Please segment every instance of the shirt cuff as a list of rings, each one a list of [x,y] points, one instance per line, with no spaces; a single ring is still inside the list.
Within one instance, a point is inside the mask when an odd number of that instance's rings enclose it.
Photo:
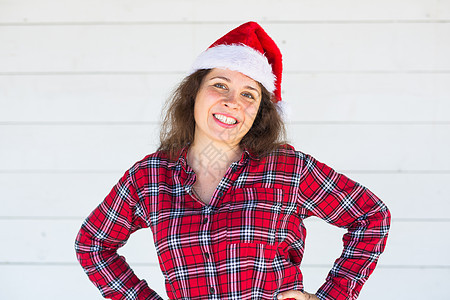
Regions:
[[[163,298],[161,297],[153,290],[148,286],[146,281],[145,280],[141,280],[136,288],[138,291],[136,298],[132,297],[130,298],[138,300],[140,299],[151,300],[163,300]]]
[[[163,300],[163,298],[158,295],[155,291],[152,291],[148,298],[145,299],[152,300]]]
[[[328,281],[322,285],[316,293],[316,296],[321,300],[352,300],[357,298],[358,293],[350,291],[342,286],[335,282],[340,280],[336,278],[333,279],[334,282],[326,280]],[[341,279],[346,282],[348,282],[344,279]]]

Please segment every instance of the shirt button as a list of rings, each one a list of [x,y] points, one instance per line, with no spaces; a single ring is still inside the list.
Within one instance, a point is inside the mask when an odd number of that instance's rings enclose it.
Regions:
[[[223,192],[219,192],[218,195],[220,198],[223,196]]]
[[[205,253],[205,257],[208,259],[210,257],[209,253]]]
[[[211,294],[215,293],[215,290],[212,286],[209,291],[210,291]]]
[[[208,218],[204,218],[203,221],[204,225],[205,224],[208,222]]]

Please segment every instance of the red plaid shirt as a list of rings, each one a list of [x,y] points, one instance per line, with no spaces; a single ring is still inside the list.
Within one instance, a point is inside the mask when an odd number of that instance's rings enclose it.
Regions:
[[[125,244],[131,233],[147,226],[152,230],[161,270],[166,280],[166,289],[170,299],[275,299],[279,292],[292,289],[303,290],[301,266],[306,230],[302,221],[309,216],[317,216],[332,224],[349,230],[343,237],[344,247],[341,257],[337,259],[325,282],[316,294],[321,299],[355,299],[363,285],[374,269],[378,258],[384,249],[390,222],[390,214],[386,206],[369,190],[303,153],[288,146],[258,160],[245,150],[240,160],[232,164],[216,189],[209,206],[196,199],[192,189],[196,176],[186,161],[187,146],[183,149],[177,161],[171,161],[161,152],[148,155],[127,171],[105,199],[84,222],[76,240],[77,257],[90,279],[101,291],[104,297],[115,299],[162,299],[144,281],[138,279],[122,257],[115,251]]]

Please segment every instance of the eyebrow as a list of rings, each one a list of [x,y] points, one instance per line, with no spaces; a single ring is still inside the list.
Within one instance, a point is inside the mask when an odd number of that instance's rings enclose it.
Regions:
[[[208,80],[218,79],[222,79],[228,82],[232,82],[231,81],[229,78],[221,76],[215,76],[211,78]],[[258,93],[259,96],[260,92],[255,88],[251,86],[247,85],[247,86],[244,87],[252,90],[253,90]]]

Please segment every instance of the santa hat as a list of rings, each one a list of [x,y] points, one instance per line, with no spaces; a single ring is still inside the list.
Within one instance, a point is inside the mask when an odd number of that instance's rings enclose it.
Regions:
[[[234,29],[213,43],[209,48],[199,55],[192,66],[191,73],[201,69],[222,68],[240,72],[245,75],[260,83],[273,95],[272,100],[275,102],[281,101],[282,58],[281,52],[275,43],[268,35],[258,23],[254,22],[248,22]]]

